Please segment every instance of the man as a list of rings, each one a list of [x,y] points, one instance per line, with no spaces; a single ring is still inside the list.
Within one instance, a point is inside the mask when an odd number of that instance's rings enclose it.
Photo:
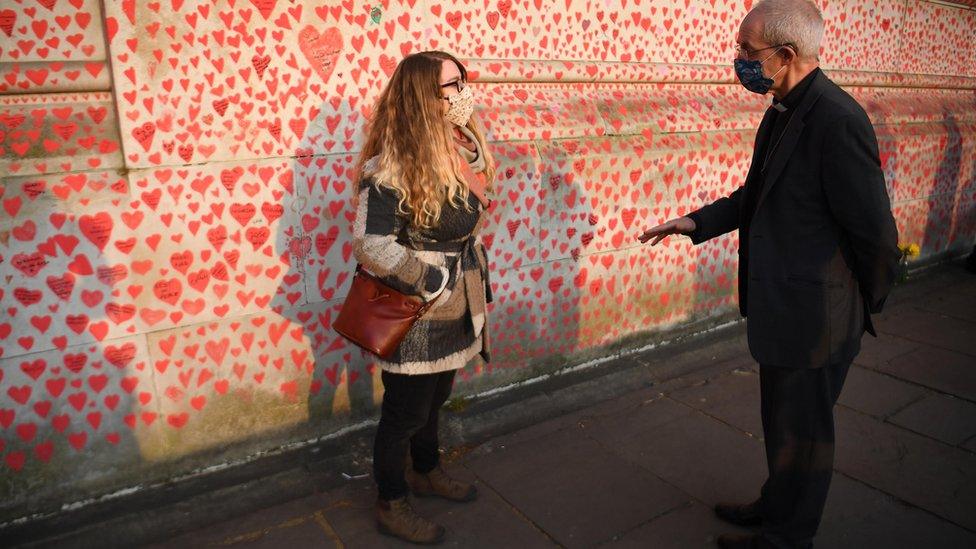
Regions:
[[[824,21],[817,7],[809,0],[763,0],[742,21],[737,38],[736,74],[741,84],[757,94],[773,93],[772,104],[765,113],[755,140],[752,163],[743,188],[699,210],[645,231],[638,239],[656,244],[670,234],[686,234],[696,244],[739,228],[739,299],[741,315],[747,316],[748,347],[760,365],[761,405],[768,475],[758,500],[746,505],[720,504],[714,508],[719,517],[738,525],[760,528],[754,535],[721,535],[719,547],[810,547],[820,521],[832,474],[834,446],[833,409],[864,331],[876,336],[869,314],[880,312],[894,279],[898,260],[897,233],[881,170],[875,133],[863,109],[818,69],[818,56]]]

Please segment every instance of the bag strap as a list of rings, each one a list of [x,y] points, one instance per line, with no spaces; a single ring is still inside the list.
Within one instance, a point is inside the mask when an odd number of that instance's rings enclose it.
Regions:
[[[442,295],[439,295],[430,301],[423,301],[421,305],[417,310],[415,314],[415,318],[420,319]],[[389,286],[384,283],[379,278],[365,270],[361,264],[357,263],[355,273],[362,276],[370,278],[384,286]],[[392,288],[388,288],[391,290],[396,291]]]

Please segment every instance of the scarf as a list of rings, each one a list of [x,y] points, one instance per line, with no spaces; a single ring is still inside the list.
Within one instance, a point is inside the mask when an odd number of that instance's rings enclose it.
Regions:
[[[471,131],[465,127],[458,126],[459,131],[466,138],[468,142],[474,146],[474,151],[460,143],[455,139],[455,147],[461,158],[465,160],[474,173],[480,173],[485,170],[486,164],[480,149],[480,144]]]

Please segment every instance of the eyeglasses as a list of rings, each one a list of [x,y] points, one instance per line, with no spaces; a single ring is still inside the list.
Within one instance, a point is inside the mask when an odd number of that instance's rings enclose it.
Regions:
[[[733,44],[733,47],[736,57],[744,57],[751,60],[757,53],[768,50],[788,46],[795,48],[791,43],[784,43],[782,44],[751,50],[739,44]]]
[[[457,91],[458,94],[466,87],[466,83],[460,79],[443,84],[441,84],[441,88],[447,88],[454,87]],[[443,100],[448,100],[448,97],[441,96]]]

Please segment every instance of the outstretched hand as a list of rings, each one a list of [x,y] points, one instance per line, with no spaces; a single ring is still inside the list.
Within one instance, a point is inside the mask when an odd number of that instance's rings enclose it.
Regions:
[[[690,217],[680,217],[644,231],[638,238],[643,243],[645,243],[653,238],[652,245],[656,245],[669,235],[674,234],[685,234],[693,232],[696,228],[695,222]]]

